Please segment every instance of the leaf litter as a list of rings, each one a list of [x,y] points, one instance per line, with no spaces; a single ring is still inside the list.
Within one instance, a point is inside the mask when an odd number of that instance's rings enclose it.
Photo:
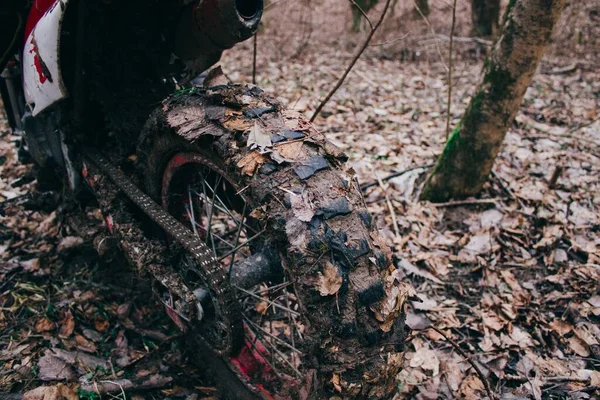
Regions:
[[[407,346],[405,368],[398,376],[399,398],[482,398],[485,394],[484,386],[470,364],[454,350],[442,336],[428,328],[433,325],[457,343],[479,365],[494,392],[502,398],[595,398],[600,396],[590,371],[598,374],[598,333],[588,328],[599,324],[600,242],[598,223],[600,212],[600,156],[597,150],[600,134],[597,72],[591,65],[599,60],[596,37],[599,32],[590,16],[598,6],[567,6],[556,33],[557,41],[550,49],[532,83],[493,168],[494,173],[479,198],[440,206],[416,201],[428,168],[444,146],[446,72],[432,49],[406,41],[399,45],[367,49],[344,84],[325,107],[315,124],[347,156],[362,185],[396,172],[415,169],[389,181],[385,190],[377,183],[363,193],[384,241],[392,247],[400,281],[411,282],[422,302],[408,301],[408,325],[416,330]],[[314,94],[336,81],[332,73],[347,62],[346,54],[334,54],[312,42],[300,56],[301,62],[281,63],[274,44],[265,43],[258,53],[257,76],[260,87],[277,95],[292,111],[310,117],[320,99]],[[475,48],[465,44],[456,56],[451,125],[456,127],[469,101],[481,67],[481,59],[475,64],[465,54]],[[248,80],[252,46],[244,44],[224,56],[223,64],[234,80]],[[332,32],[339,28],[329,23],[319,24],[321,16],[316,5],[312,29],[322,34],[321,44],[330,38],[333,49],[358,39]],[[425,34],[400,15],[389,21],[389,37],[399,37],[398,26],[411,26],[406,31],[416,36]],[[558,45],[574,32],[570,26],[577,26],[588,41],[576,49]],[[409,47],[430,57],[420,63],[396,62]],[[543,73],[573,62],[571,52],[594,61],[576,62],[572,73]],[[391,215],[385,199],[386,192],[396,217],[401,237],[395,235]],[[431,13],[430,20],[439,27],[448,10]],[[458,35],[468,36],[468,20],[458,28],[466,30]],[[458,6],[469,16],[467,3],[458,1]],[[560,171],[555,186],[551,181],[558,167]],[[448,43],[441,43],[445,55]],[[526,362],[527,368],[516,367]],[[434,365],[421,363],[426,359]]]
[[[494,174],[477,200],[494,200],[486,203],[449,204],[441,207],[415,201],[427,169],[422,167],[389,181],[387,190],[401,235],[396,237],[383,189],[377,184],[364,192],[365,200],[381,233],[376,238],[391,245],[395,259],[394,282],[407,282],[416,288],[415,294],[398,287],[397,295],[374,307],[382,321],[391,321],[400,307],[408,307],[408,325],[414,330],[406,347],[404,368],[397,377],[398,398],[482,398],[485,388],[470,364],[430,326],[436,326],[463,349],[482,370],[495,393],[504,398],[598,398],[600,382],[599,318],[600,242],[598,226],[600,211],[598,95],[600,84],[592,61],[582,59],[569,73],[542,73],[573,61],[560,44],[550,50],[532,84],[494,167]],[[33,182],[11,186],[31,168],[16,161],[16,145],[19,138],[7,133],[6,123],[0,119],[0,201],[12,199],[15,208],[2,207],[0,230],[1,327],[2,391],[27,392],[26,398],[70,398],[81,384],[84,390],[120,393],[122,387],[136,398],[141,388],[156,398],[197,396],[196,386],[209,387],[213,382],[188,364],[181,351],[177,333],[145,286],[117,262],[98,260],[87,240],[69,226],[60,210],[33,208],[35,201],[25,201],[26,194],[33,189],[35,199],[44,198]],[[403,53],[389,46],[369,49],[320,116],[316,125],[334,145],[333,152],[346,152],[360,183],[369,183],[388,174],[431,164],[443,148],[445,115],[445,71],[440,62],[397,62]],[[313,42],[298,61],[280,62],[281,51],[264,39],[257,57],[259,86],[277,95],[290,109],[285,115],[300,113],[310,116],[318,103],[317,92],[331,84],[336,69],[347,59],[340,45],[330,46],[325,40],[356,40],[350,35],[326,35],[322,42]],[[301,160],[300,174],[314,174],[327,163],[327,155],[317,160],[303,160],[303,129],[295,118],[284,118],[283,141],[254,132],[256,151],[240,161],[243,173],[251,175],[266,164],[261,152],[272,151],[281,162]],[[481,66],[467,51],[456,57],[452,125],[456,126],[469,100]],[[179,115],[174,123],[183,132],[191,131],[206,119],[220,119],[224,128],[240,132],[251,132],[268,110],[267,104],[253,113],[254,124],[234,113],[222,115],[220,110],[196,116],[194,108]],[[245,43],[225,54],[223,63],[233,81],[250,81],[251,45]],[[593,4],[567,9],[561,26],[589,23],[580,30],[589,41],[595,40]],[[316,284],[320,294],[336,295],[339,281],[333,267],[325,270]],[[319,210],[301,196],[295,210],[305,219]],[[59,373],[53,365],[65,366],[60,382],[40,379]],[[432,11],[432,23],[445,15],[442,9]],[[278,40],[269,26],[263,37]],[[572,29],[557,29],[557,35],[571,35]],[[214,389],[208,388],[200,396],[214,396]],[[413,43],[414,51],[432,50]],[[549,184],[558,168],[560,172],[554,185]],[[334,375],[334,388],[343,378]],[[84,217],[95,220],[93,209]],[[467,1],[458,3],[467,12]],[[581,55],[582,45],[572,50]],[[321,24],[324,30],[336,24]],[[398,36],[396,24],[391,34]]]

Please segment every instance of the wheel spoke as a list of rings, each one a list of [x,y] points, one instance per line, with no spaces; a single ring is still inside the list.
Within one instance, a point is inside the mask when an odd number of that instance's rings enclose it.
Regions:
[[[265,231],[267,229],[262,229],[262,230],[250,238],[245,242],[241,244],[240,244],[224,255],[218,258],[219,262],[220,261],[232,254],[236,252],[241,248],[248,245],[257,238],[261,236]]]
[[[239,224],[243,225],[247,228],[255,232],[257,230],[243,223],[243,220],[244,216],[242,216],[242,221],[241,221],[234,216],[230,211],[223,201],[215,192],[207,182],[206,185],[209,189],[215,193],[217,199],[223,208],[224,209],[220,209],[225,212],[235,221]],[[244,206],[246,206],[246,201],[240,196],[241,199],[244,200]]]
[[[254,293],[244,289],[238,286],[234,286],[238,289],[250,296],[262,301],[266,301],[269,305],[280,309],[288,312],[295,315],[300,316],[300,314],[296,311],[292,310],[288,307],[283,306],[273,301],[265,299],[259,296]]]
[[[282,352],[271,342],[270,338],[278,339],[262,328],[255,324],[251,326],[247,326],[257,338],[263,339],[260,343],[267,346],[273,350],[269,352],[271,359],[271,363],[268,362],[265,357],[266,355],[260,352],[259,353],[271,367],[274,364],[276,359],[275,356],[280,356],[277,358],[283,361],[290,366],[297,374],[299,378],[301,376],[300,372],[293,366]],[[281,362],[278,363],[281,364]]]
[[[255,294],[260,295],[265,294],[271,292],[275,292],[287,287],[291,285],[293,283],[291,282],[284,282],[279,284],[278,284],[259,291],[254,293]]]
[[[209,217],[208,204],[208,197],[206,191],[206,185],[204,177],[202,175],[202,188],[204,196],[205,211],[209,220],[211,218],[214,205],[214,201],[210,204],[211,212],[210,210],[210,215]],[[216,255],[217,254],[213,237],[210,231],[210,221],[209,222],[209,227],[207,231],[207,233],[209,237],[207,237],[207,241],[210,239],[214,254]]]
[[[240,221],[239,219],[230,213],[226,207],[224,208],[221,206],[217,204],[213,204],[215,208],[223,212],[228,214],[231,219],[237,224],[235,225],[239,225]],[[243,224],[244,227],[254,232],[257,232],[256,228],[253,228],[253,227],[246,224]],[[201,194],[197,192],[193,191],[196,195],[201,196]],[[217,200],[221,200],[220,199],[217,194]],[[233,231],[236,233],[237,229]],[[206,186],[210,187],[207,183]]]
[[[212,233],[213,236],[222,242],[229,246],[229,249],[227,250],[234,248],[235,246],[231,243],[220,236],[214,233]],[[204,229],[204,227],[196,222],[195,224],[196,226],[201,228]],[[217,247],[212,250],[224,249],[221,247],[217,246]]]
[[[254,327],[254,328],[259,330],[269,337],[275,340],[280,343],[284,346],[293,351],[299,354],[302,354],[302,352],[296,348],[285,341],[265,330],[261,327],[252,321],[246,316],[244,315],[243,317],[245,321]]]
[[[211,236],[211,240],[213,244],[213,250],[214,248],[214,239],[212,239],[213,234],[212,229],[212,220],[214,212],[214,205],[215,201],[216,191],[214,191],[211,203],[210,210],[210,214],[208,218],[208,226],[207,230]],[[221,180],[221,176],[219,175],[217,179],[218,179],[217,184],[216,182],[215,187],[217,187]],[[205,182],[204,178],[202,182]]]
[[[200,163],[193,176],[186,170],[184,179],[175,182],[182,182],[170,199],[179,204],[177,210],[180,219],[190,224],[189,229],[209,246],[223,269],[229,268],[229,284],[237,290],[237,300],[242,308],[242,319],[244,323],[246,347],[264,365],[266,375],[264,380],[258,377],[251,378],[275,391],[281,386],[279,382],[302,379],[302,344],[304,340],[302,332],[304,328],[298,302],[291,287],[293,283],[282,277],[278,249],[271,248],[259,249],[261,241],[256,240],[266,232],[266,224],[258,223],[249,215],[252,208],[235,185],[229,177],[210,166]],[[202,304],[207,303],[202,327],[209,342],[218,341],[228,330],[228,326],[222,325],[218,304],[213,301],[219,293],[211,292]],[[185,279],[199,288],[203,287],[202,279],[195,278],[183,268]],[[199,266],[189,267],[194,273]],[[207,299],[213,298],[210,303]]]
[[[192,196],[190,191],[190,187],[188,184],[188,200],[189,204],[186,208],[186,210],[190,219],[192,223],[192,228],[195,235],[199,237],[199,234],[196,228],[197,223],[196,222],[194,212],[193,201]]]
[[[238,229],[236,236],[234,249],[238,248],[240,236],[242,231],[243,223],[245,218],[246,212],[246,208],[247,204],[245,202],[244,205],[241,218],[241,222]],[[230,271],[234,263],[235,257],[237,252],[233,252],[230,262],[229,269]]]
[[[270,362],[267,360],[266,355],[261,352],[256,345],[256,342],[259,335],[252,329],[250,327],[250,329],[254,335],[254,338],[253,338],[246,336],[249,342],[253,348],[261,357],[272,369],[278,379],[282,379],[282,374],[279,370],[279,369],[274,366],[274,363]]]

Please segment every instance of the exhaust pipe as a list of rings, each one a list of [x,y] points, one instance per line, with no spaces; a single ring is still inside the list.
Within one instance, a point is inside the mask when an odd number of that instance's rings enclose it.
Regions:
[[[263,0],[200,0],[185,7],[177,30],[174,52],[184,63],[187,71],[199,73],[218,62],[223,51],[232,47],[236,44],[249,38],[257,31],[263,11]]]

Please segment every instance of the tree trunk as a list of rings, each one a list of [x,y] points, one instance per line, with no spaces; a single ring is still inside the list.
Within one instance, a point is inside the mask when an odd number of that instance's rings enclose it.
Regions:
[[[416,4],[415,11],[416,15],[420,16],[422,12],[423,17],[424,16],[428,16],[430,11],[429,9],[428,0],[415,0],[415,6]],[[420,9],[421,13],[419,13],[419,11]],[[418,10],[417,11],[417,6],[418,8]]]
[[[453,198],[466,197],[478,193],[487,179],[507,131],[513,121],[546,47],[550,40],[552,29],[560,14],[566,0],[511,0],[505,18],[503,30],[489,55],[485,61],[480,82],[468,107],[460,122],[449,138],[421,194],[422,199],[440,202]]]
[[[498,21],[500,10],[500,0],[471,0],[472,22],[474,35],[479,36],[494,36],[498,29]]]
[[[357,33],[360,29],[363,16],[357,6],[361,9],[366,13],[377,4],[378,0],[355,0],[355,4],[352,4],[353,19],[353,23],[352,30]]]

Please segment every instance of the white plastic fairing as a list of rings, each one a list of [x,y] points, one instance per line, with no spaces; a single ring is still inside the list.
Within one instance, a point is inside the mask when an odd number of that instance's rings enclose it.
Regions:
[[[23,57],[23,73],[25,96],[26,101],[31,110],[33,117],[54,103],[68,96],[63,80],[60,65],[60,41],[62,24],[68,0],[56,0],[52,6],[44,15],[27,38],[24,48]]]

